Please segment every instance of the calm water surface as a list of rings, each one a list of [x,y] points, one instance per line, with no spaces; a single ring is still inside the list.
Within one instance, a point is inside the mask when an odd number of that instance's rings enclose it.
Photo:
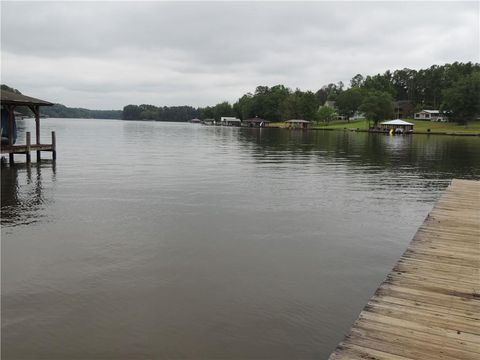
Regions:
[[[421,223],[452,178],[480,178],[480,138],[429,136],[393,137],[363,133],[205,127],[188,124],[86,120],[49,119],[42,122],[45,139],[53,128],[57,132],[58,160],[1,170],[2,249],[2,359],[15,359],[276,358],[325,359],[343,337],[361,309],[404,250]],[[19,128],[33,130],[33,120],[20,122]],[[18,163],[26,161],[17,154]]]

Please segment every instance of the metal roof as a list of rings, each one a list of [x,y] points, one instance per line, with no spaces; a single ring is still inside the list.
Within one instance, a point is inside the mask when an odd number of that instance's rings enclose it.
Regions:
[[[383,125],[409,125],[413,126],[415,124],[407,122],[400,119],[396,119],[394,120],[387,121],[380,123]]]
[[[440,113],[440,111],[438,110],[423,110],[418,113],[424,112],[429,113]]]
[[[20,105],[25,106],[32,105],[47,106],[51,106],[55,104],[35,98],[3,90],[1,90],[0,95],[1,105]]]

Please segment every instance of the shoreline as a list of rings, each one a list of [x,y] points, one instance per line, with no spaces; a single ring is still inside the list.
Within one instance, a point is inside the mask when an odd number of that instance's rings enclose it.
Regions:
[[[414,131],[410,134],[415,135],[413,134],[420,135],[438,135],[459,136],[480,136],[480,132],[476,133],[466,133],[450,132],[432,131],[428,132],[424,131]],[[344,129],[336,128],[319,128],[313,127],[315,128],[311,128],[311,130],[317,130],[338,131],[363,132],[370,133],[380,133],[382,132],[378,132],[370,131],[366,129],[354,129],[342,128]]]
[[[473,137],[480,136],[480,131],[476,132],[466,132],[444,131],[424,131],[415,130],[410,134],[421,135],[433,135],[456,136],[466,136]],[[310,130],[337,131],[361,132],[372,133],[378,133],[380,132],[369,131],[368,129],[356,128],[350,127],[352,128],[343,127],[345,128],[336,127],[314,126],[307,129]],[[49,117],[45,119],[68,119],[79,120],[83,119],[92,120],[106,120],[129,121],[156,122],[189,123],[185,121],[169,121],[147,120],[142,120],[138,119],[134,120],[128,119],[107,119],[85,118],[61,118]],[[270,125],[263,128],[288,129],[288,128],[282,125],[279,125],[282,123],[275,123]],[[350,122],[345,124],[351,124]]]
[[[413,131],[410,135],[435,135],[458,136],[468,136],[473,137],[480,136],[480,132],[476,133],[466,133],[450,132],[432,131],[428,132],[424,131]],[[366,129],[340,128],[316,127],[312,127],[306,130],[311,130],[320,131],[318,130],[327,131],[333,131],[352,132],[375,133],[380,134],[384,134],[377,131],[370,131]],[[265,128],[287,129],[289,129],[285,127],[272,125]],[[388,135],[388,133],[385,134]]]

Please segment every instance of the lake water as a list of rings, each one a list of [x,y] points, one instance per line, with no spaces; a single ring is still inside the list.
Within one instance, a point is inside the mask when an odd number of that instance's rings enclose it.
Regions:
[[[452,178],[480,178],[480,138],[472,137],[424,136],[394,137],[366,133],[208,127],[189,124],[100,120],[46,119],[42,121],[42,136],[47,140],[52,129],[57,131],[58,160],[1,170],[2,249],[2,359],[131,359],[194,358],[211,359],[282,358],[325,359],[341,340],[373,292],[392,267]],[[34,121],[19,121],[20,142],[24,141],[23,130],[34,130]],[[25,163],[24,156],[16,155],[17,163]]]

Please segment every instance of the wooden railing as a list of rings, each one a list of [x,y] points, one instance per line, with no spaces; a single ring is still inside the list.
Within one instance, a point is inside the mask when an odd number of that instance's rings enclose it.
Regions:
[[[41,161],[41,152],[43,151],[52,153],[52,160],[56,160],[56,138],[55,131],[51,131],[51,144],[42,144],[38,143],[34,144],[31,143],[31,133],[29,132],[26,133],[26,145],[17,145],[1,144],[1,154],[8,153],[9,155],[9,160],[10,164],[14,164],[14,154],[26,154],[26,162],[29,163],[31,162],[31,151],[37,151],[37,161]]]

